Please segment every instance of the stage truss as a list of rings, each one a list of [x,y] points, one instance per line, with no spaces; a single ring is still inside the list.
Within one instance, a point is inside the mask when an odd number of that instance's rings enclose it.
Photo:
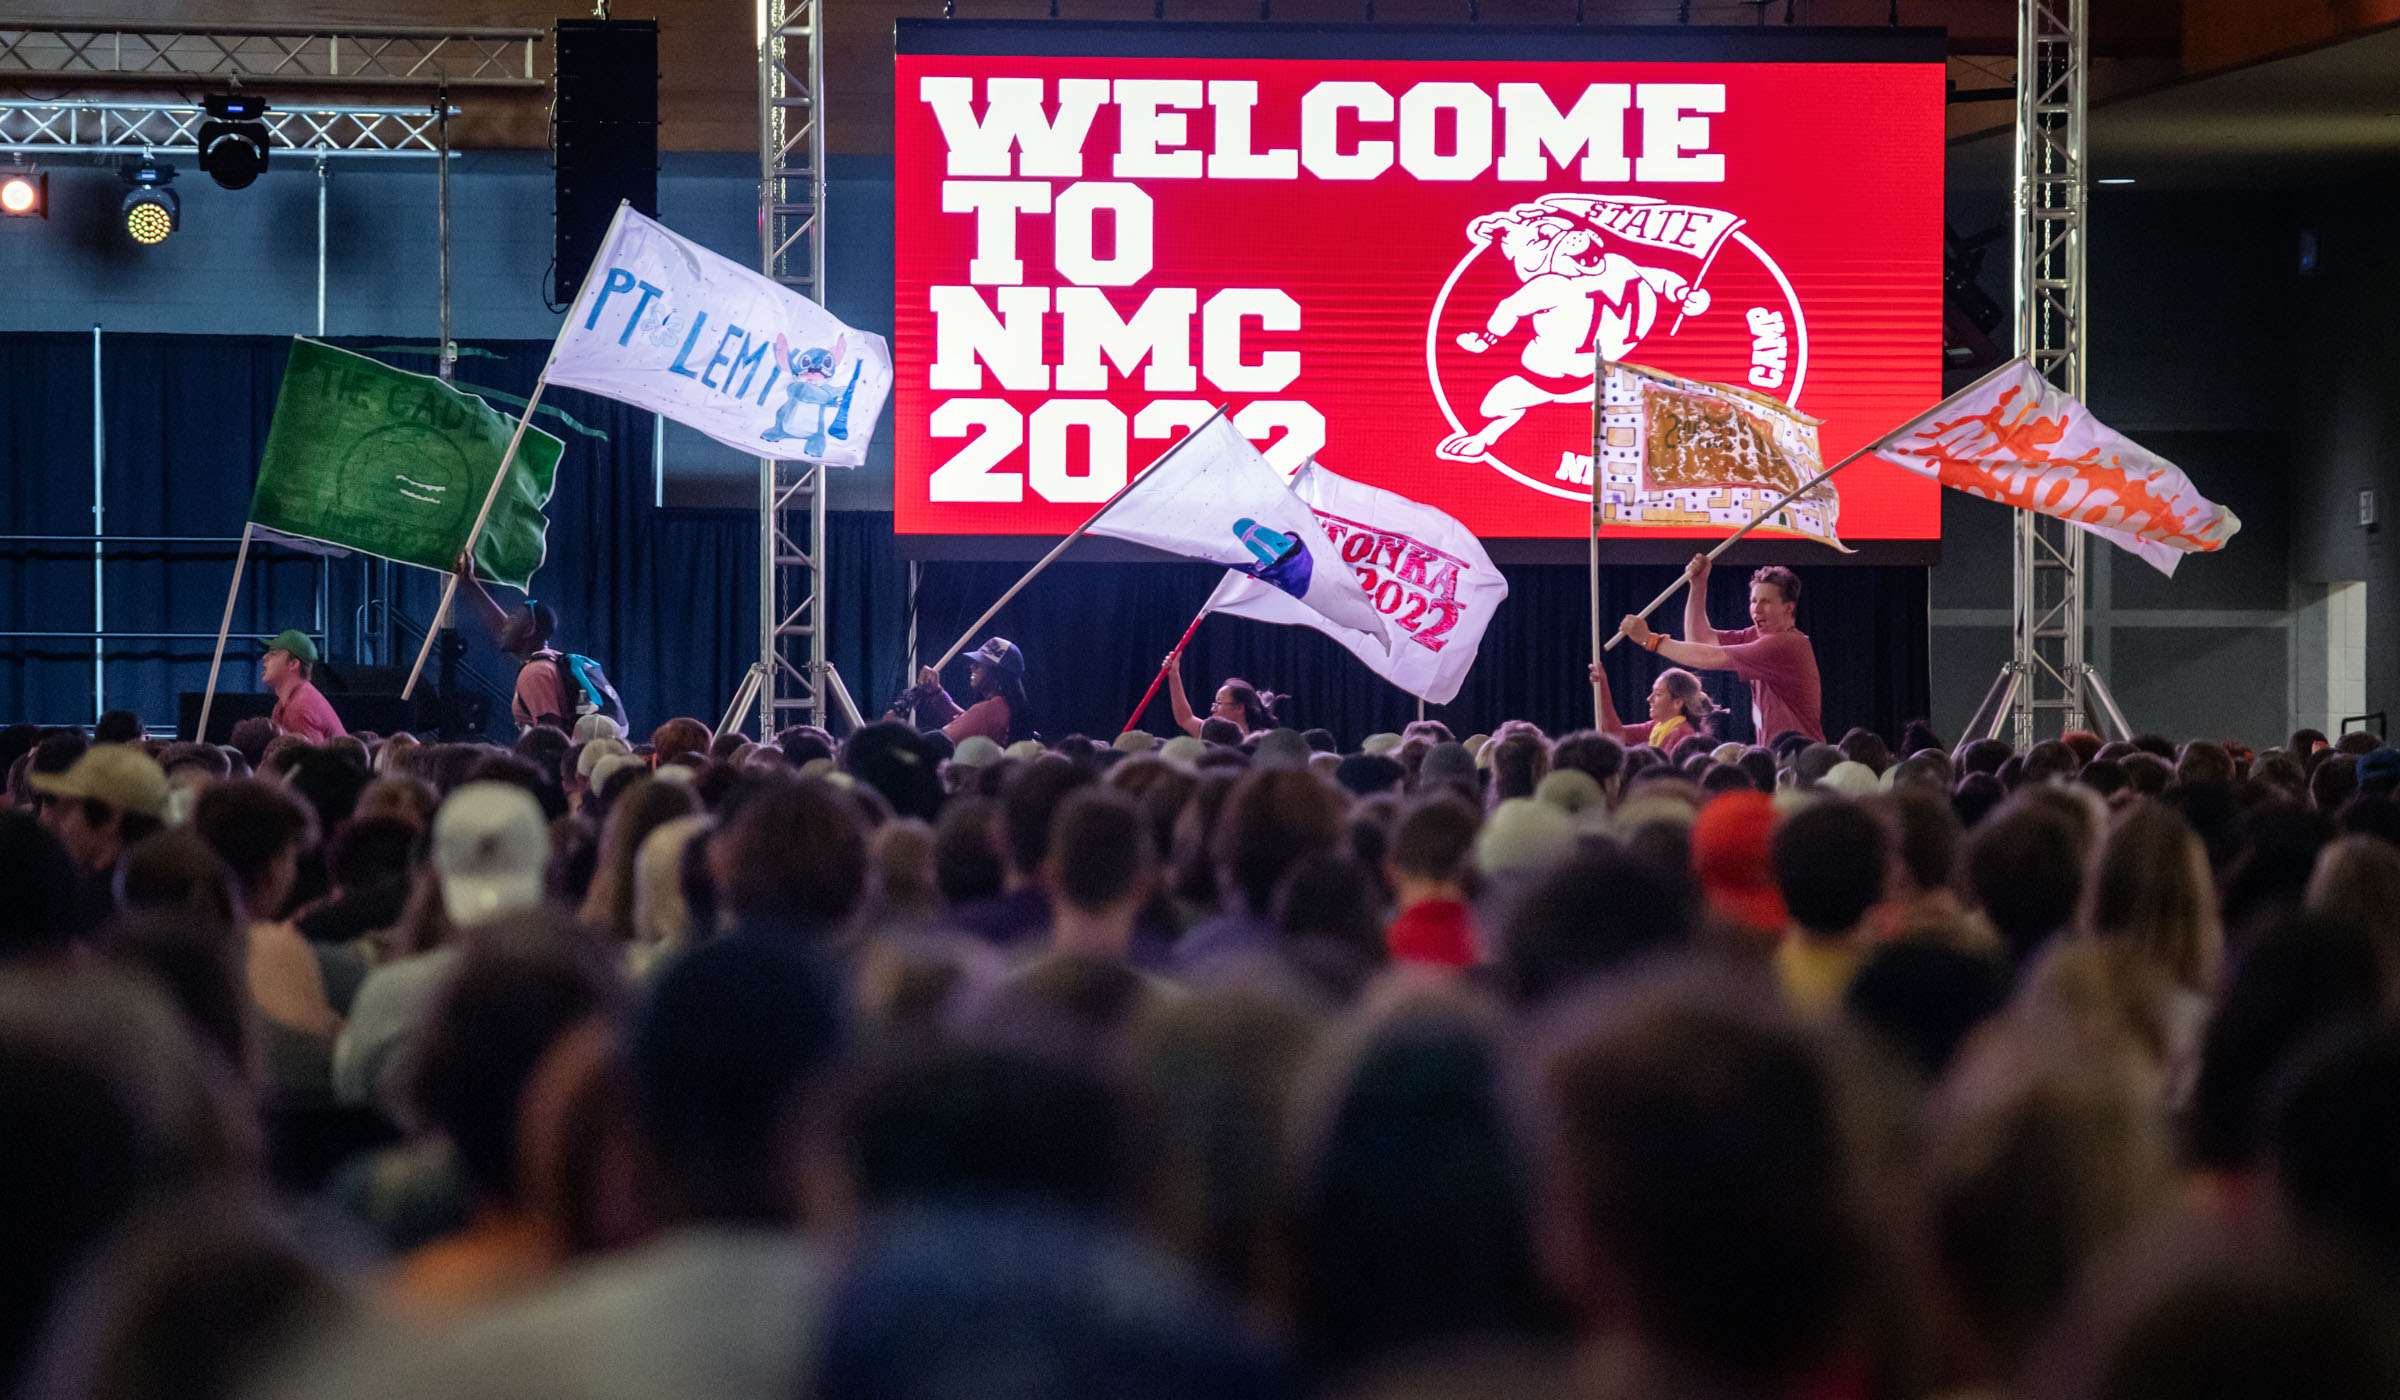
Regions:
[[[758,0],[760,139],[759,231],[762,272],[822,305],[825,274],[822,0]],[[757,687],[762,738],[795,723],[826,723],[825,573],[827,468],[822,465],[761,459],[760,471],[760,660],[750,682]]]

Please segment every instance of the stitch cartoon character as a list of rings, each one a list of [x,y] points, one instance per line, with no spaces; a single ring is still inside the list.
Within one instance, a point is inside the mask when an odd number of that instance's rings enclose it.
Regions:
[[[1672,271],[1640,264],[1608,247],[1604,229],[1571,211],[1545,204],[1530,204],[1475,219],[1468,230],[1471,240],[1495,248],[1509,262],[1522,286],[1496,304],[1483,331],[1459,334],[1457,344],[1471,353],[1484,354],[1526,321],[1531,335],[1519,357],[1520,371],[1503,378],[1487,392],[1478,410],[1487,420],[1479,430],[1449,436],[1434,450],[1443,459],[1464,462],[1478,460],[1532,408],[1545,404],[1590,403],[1594,397],[1594,352],[1622,360],[1651,332],[1664,306],[1695,316],[1707,310],[1709,294]]]
[[[808,347],[794,351],[780,333],[775,340],[775,357],[786,373],[785,400],[778,411],[775,423],[760,436],[763,441],[773,442],[802,437],[801,452],[808,457],[821,456],[827,449],[828,439],[847,440],[848,412],[863,362],[854,362],[848,383],[837,387],[834,380],[846,347],[846,337],[838,338],[832,348]],[[815,420],[804,432],[799,429],[794,416],[804,408],[815,408]]]

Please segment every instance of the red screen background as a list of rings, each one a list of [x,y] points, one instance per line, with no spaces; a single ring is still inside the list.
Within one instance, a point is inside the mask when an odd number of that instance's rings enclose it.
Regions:
[[[1057,398],[1106,399],[1130,421],[1155,398],[1198,399],[1239,413],[1257,401],[1308,405],[1325,420],[1318,459],[1335,472],[1439,506],[1483,538],[1581,537],[1590,513],[1582,494],[1547,494],[1486,464],[1445,461],[1432,450],[1455,430],[1428,376],[1429,319],[1445,283],[1471,251],[1469,221],[1550,194],[1632,195],[1726,210],[1790,285],[1789,299],[1763,260],[1729,239],[1701,280],[1712,304],[1674,329],[1671,305],[1628,358],[1688,377],[1744,385],[1757,347],[1747,308],[1797,305],[1807,341],[1776,394],[1817,418],[1828,463],[1940,399],[1943,69],[1935,63],[1349,61],[902,55],[896,61],[896,530],[905,535],[1062,535],[1092,513],[1095,499],[1044,500],[1021,444],[988,468],[993,479],[1025,478],[1018,502],[934,500],[928,479],[977,435],[934,436],[930,417],[948,400],[998,400],[1024,415]],[[1707,151],[1724,156],[1723,182],[1581,184],[1575,165],[1550,161],[1547,181],[1501,181],[1492,167],[1471,181],[1424,182],[1395,164],[1371,181],[1325,181],[1302,165],[1295,180],[1138,179],[1154,205],[1155,267],[1134,285],[1105,289],[1119,316],[1131,315],[1152,288],[1193,288],[1202,304],[1221,288],[1280,288],[1301,306],[1300,330],[1266,333],[1250,321],[1243,356],[1297,349],[1300,374],[1275,393],[1224,393],[1203,374],[1191,393],[1155,395],[1111,365],[1106,392],[1005,391],[987,370],[981,390],[933,390],[935,286],[967,287],[976,216],[942,211],[948,145],[919,81],[926,76],[970,77],[979,118],[989,77],[1041,78],[1053,118],[1061,77],[1254,80],[1252,151],[1300,147],[1301,96],[1321,81],[1377,82],[1397,99],[1418,82],[1539,82],[1561,112],[1591,83],[1723,83],[1726,110],[1709,116]],[[1457,346],[1519,282],[1496,249],[1467,263],[1429,335],[1458,424],[1474,430],[1483,391],[1516,367],[1526,327],[1479,356]],[[1938,538],[1938,486],[1871,458],[1842,472],[1840,534],[1848,541]],[[1561,453],[1589,451],[1591,410],[1586,402],[1536,406],[1492,448],[1521,474],[1554,487]],[[1054,266],[1051,216],[1027,213],[1016,221],[1025,286],[1073,286]],[[1102,104],[1082,145],[1085,181],[1108,181],[1119,144],[1116,106]],[[1341,147],[1396,138],[1397,122],[1367,126],[1345,114]],[[1127,469],[1138,471],[1173,439],[1124,434]],[[1213,150],[1213,108],[1187,110],[1188,149]],[[1695,260],[1618,243],[1640,261],[1693,279]],[[1089,474],[1089,438],[1065,432],[1067,479]],[[1719,531],[1609,526],[1608,535],[1630,538],[1710,537]],[[1298,464],[1282,428],[1251,431],[1288,472]],[[1061,363],[1060,316],[1044,317],[1044,364]],[[1629,112],[1626,154],[1641,154],[1639,117]],[[1494,154],[1502,149],[1506,114],[1494,111]],[[1048,179],[1054,197],[1075,181]],[[1191,360],[1202,362],[1197,320]]]

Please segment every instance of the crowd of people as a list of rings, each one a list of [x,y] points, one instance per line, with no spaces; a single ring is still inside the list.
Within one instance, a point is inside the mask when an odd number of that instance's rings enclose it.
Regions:
[[[1653,693],[1649,723],[1553,736],[1524,721],[1461,741],[1437,721],[1359,741],[1275,727],[1271,698],[1228,686],[1172,737],[1018,739],[1006,645],[978,654],[977,702],[923,695],[957,739],[887,719],[841,738],[804,726],[759,743],[682,717],[631,737],[604,715],[527,728],[512,749],[356,733],[318,742],[246,720],[228,745],[150,740],[132,714],[79,731],[0,729],[0,1384],[25,1397],[1158,1397],[1466,1397],[2141,1400],[2400,1396],[2400,750],[2303,731],[2278,748],[2072,734],[2025,748],[1907,732],[1722,745],[1674,682]],[[1636,641],[1686,666],[1719,658],[1653,637]]]

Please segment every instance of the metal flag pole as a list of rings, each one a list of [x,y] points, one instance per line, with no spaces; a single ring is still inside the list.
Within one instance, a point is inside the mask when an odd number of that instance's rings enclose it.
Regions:
[[[1590,461],[1589,575],[1588,582],[1592,654],[1592,666],[1598,668],[1605,650],[1600,601],[1600,534],[1603,508],[1601,487],[1605,400],[1611,364],[1603,355],[1597,361],[1594,389],[1593,439]],[[1595,728],[1606,729],[1604,688],[1601,682],[1594,680],[1591,687]]]
[[[1201,623],[1210,612],[1210,606],[1205,602],[1160,667],[1153,680],[1120,732],[1128,732],[1134,730],[1159,690],[1170,669],[1178,664],[1182,653]]]

